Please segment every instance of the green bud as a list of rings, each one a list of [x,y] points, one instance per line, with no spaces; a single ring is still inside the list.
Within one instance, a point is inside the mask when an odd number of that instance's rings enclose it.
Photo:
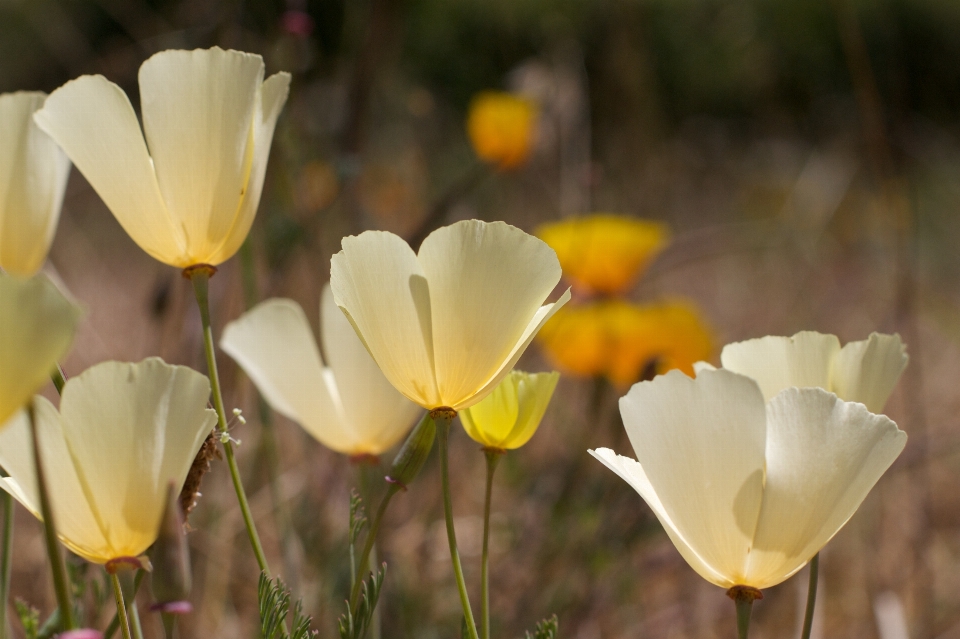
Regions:
[[[425,463],[432,448],[436,433],[436,424],[428,411],[406,439],[391,466],[387,481],[396,485],[403,489],[417,476]]]

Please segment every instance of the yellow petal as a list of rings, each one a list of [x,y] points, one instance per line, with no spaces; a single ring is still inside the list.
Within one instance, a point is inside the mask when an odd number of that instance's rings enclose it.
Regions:
[[[502,449],[507,438],[516,425],[520,407],[517,384],[513,376],[514,370],[483,400],[463,410],[459,414],[464,429],[471,438],[484,446]]]
[[[513,429],[509,431],[504,439],[501,448],[512,449],[518,448],[528,442],[538,428],[549,405],[560,376],[557,372],[533,374],[514,370],[509,377],[516,386],[520,409]]]
[[[836,336],[806,331],[790,337],[769,336],[726,345],[721,354],[721,361],[724,368],[756,379],[767,401],[788,387],[818,387],[830,390],[833,363],[840,350],[840,343]]]
[[[536,104],[525,98],[506,92],[486,91],[475,96],[470,105],[467,120],[467,132],[475,152],[480,159],[493,164],[502,170],[516,168],[527,161],[533,146],[538,110]]]
[[[182,227],[170,215],[161,195],[151,159],[135,113],[126,95],[119,87],[100,76],[83,76],[64,85],[52,93],[34,117],[37,125],[59,144],[102,199],[124,229],[141,248],[156,259],[169,264],[187,266],[186,240]]]
[[[39,275],[24,281],[0,274],[0,424],[5,422],[29,401],[32,395],[47,382],[57,362],[67,351],[72,341],[81,313],[79,309],[68,301],[45,276]]]
[[[410,430],[422,409],[399,393],[385,377],[360,340],[356,332],[334,300],[332,292],[328,284],[323,290],[321,300],[322,343],[337,387],[345,418],[355,441],[353,449],[341,451],[352,455],[365,454],[379,455],[393,446]]]
[[[666,226],[660,223],[612,214],[595,214],[543,225],[535,233],[556,251],[565,276],[571,280],[575,286],[589,292],[616,294],[627,292],[653,260],[668,244],[669,232]]]
[[[66,185],[70,170],[70,161],[53,140],[39,129],[33,121],[33,113],[42,106],[46,95],[39,92],[19,92],[0,95],[0,269],[18,276],[27,277],[37,272],[44,263],[57,226]]]
[[[766,419],[764,401],[757,384],[752,379],[723,370],[701,372],[694,380],[677,371],[634,385],[620,401],[621,415],[638,460],[675,531],[706,565],[733,584],[749,585],[744,569],[756,528],[764,482],[764,451],[766,439]]]
[[[907,365],[909,359],[899,335],[887,335],[872,333],[867,340],[847,343],[840,351],[833,364],[833,391],[843,400],[864,403],[871,413],[882,413],[885,405],[896,384]]]
[[[440,399],[444,405],[459,409],[489,383],[514,354],[518,358],[526,344],[515,354],[516,347],[526,339],[527,329],[562,275],[554,251],[538,239],[502,222],[487,223],[469,219],[435,231],[423,242],[418,257],[429,286],[432,317],[435,370]]]
[[[396,235],[384,232],[369,231],[360,235],[343,238],[341,251],[332,257],[330,285],[337,305],[342,308],[369,352],[391,384],[407,398],[425,408],[435,408],[443,405],[439,395],[433,365],[433,333],[431,317],[432,296],[423,269],[409,245]]]
[[[875,483],[902,451],[908,437],[886,416],[870,414],[862,404],[842,401],[835,395],[818,388],[790,388],[777,395],[767,406],[766,484],[754,544],[746,570],[749,576],[748,584],[760,588],[776,585],[798,571],[832,538],[854,513]]]

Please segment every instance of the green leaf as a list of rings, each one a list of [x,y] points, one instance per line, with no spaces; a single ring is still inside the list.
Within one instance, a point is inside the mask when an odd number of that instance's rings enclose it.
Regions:
[[[262,572],[258,584],[258,594],[261,625],[260,639],[284,639],[288,637],[285,625],[291,609],[291,598],[290,591],[279,577],[272,581]],[[319,633],[310,629],[312,619],[302,614],[302,602],[298,600],[292,607],[292,629],[288,639],[314,639]]]
[[[351,609],[348,600],[346,604],[346,612],[338,619],[338,631],[341,639],[363,639],[370,625],[379,597],[387,567],[384,562],[376,574],[371,573],[369,577],[362,582],[360,599],[355,614]]]
[[[548,618],[536,624],[533,635],[528,630],[525,634],[525,639],[556,639],[558,632],[558,626],[559,624],[557,616],[555,614]]]
[[[36,639],[39,631],[39,611],[31,606],[21,599],[17,598],[15,602],[16,610],[21,624],[24,630],[26,639]]]

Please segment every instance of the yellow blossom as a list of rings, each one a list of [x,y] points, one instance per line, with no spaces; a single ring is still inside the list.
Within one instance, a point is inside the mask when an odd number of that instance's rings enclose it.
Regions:
[[[559,378],[559,372],[533,374],[514,370],[496,387],[493,392],[480,402],[460,412],[461,421],[467,434],[477,442],[488,448],[505,450],[518,448],[526,443],[537,430],[551,399]]]
[[[526,162],[532,150],[539,108],[530,100],[511,93],[495,91],[484,91],[474,97],[470,105],[467,120],[467,129],[469,138],[476,154],[479,158],[504,170],[516,168]]]
[[[660,223],[618,215],[600,213],[541,225],[535,233],[556,251],[565,276],[573,283],[575,288],[590,294],[596,293],[609,295],[625,293],[629,291],[656,256],[665,248],[669,240],[669,232],[666,226]]]

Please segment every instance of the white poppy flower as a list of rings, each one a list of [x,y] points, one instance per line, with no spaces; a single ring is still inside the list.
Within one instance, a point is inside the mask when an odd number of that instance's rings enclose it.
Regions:
[[[870,413],[862,403],[844,401],[821,388],[786,388],[765,402],[761,387],[753,379],[730,371],[701,369],[694,380],[677,371],[635,385],[620,401],[621,414],[637,459],[621,456],[606,448],[589,452],[630,484],[647,502],[686,561],[704,578],[721,587],[745,586],[760,589],[776,585],[800,570],[849,520],[874,484],[902,451],[907,437],[888,417]]]
[[[221,348],[240,364],[273,409],[300,424],[321,443],[331,449],[351,456],[380,454],[392,447],[407,433],[422,409],[402,396],[385,378],[334,301],[329,286],[324,286],[321,302],[321,336],[329,367],[325,367],[308,321],[300,306],[290,299],[273,299],[262,303],[226,326],[221,341]]]
[[[206,407],[211,387],[206,377],[186,367],[168,365],[156,357],[136,364],[115,362],[101,363],[70,379],[64,387],[59,410],[39,395],[34,401],[38,433],[58,535],[66,547],[89,561],[102,564],[135,560],[156,540],[170,482],[179,492],[199,448],[216,423],[216,413]],[[0,464],[11,476],[0,480],[0,486],[36,516],[41,518],[29,423],[22,412],[0,435]]]
[[[218,265],[236,253],[249,231],[258,206],[276,121],[288,94],[290,74],[280,72],[263,81],[264,63],[259,55],[217,49],[158,52],[141,65],[139,75],[143,130],[125,93],[102,76],[82,76],[57,89],[35,115],[36,123],[56,141],[94,188],[128,234],[150,255],[164,263],[183,268],[200,264]]]
[[[67,300],[59,290],[42,274],[27,280],[21,280],[10,276],[0,275],[0,426],[6,422],[29,401],[33,394],[48,381],[58,361],[69,350],[81,313],[80,309]]]
[[[56,230],[70,169],[70,162],[58,145],[33,123],[33,113],[43,105],[46,94],[39,92],[17,92],[0,95],[0,270],[22,277],[27,277],[37,272],[44,263]]]
[[[569,290],[555,303],[542,305],[560,279],[561,269],[555,252],[541,240],[505,223],[467,220],[439,229],[426,238],[417,254],[398,236],[385,232],[370,231],[342,239],[342,250],[332,257],[331,284],[334,296],[388,380],[405,396],[426,409],[446,407],[458,411],[481,401],[508,374],[542,325],[569,299]]]

